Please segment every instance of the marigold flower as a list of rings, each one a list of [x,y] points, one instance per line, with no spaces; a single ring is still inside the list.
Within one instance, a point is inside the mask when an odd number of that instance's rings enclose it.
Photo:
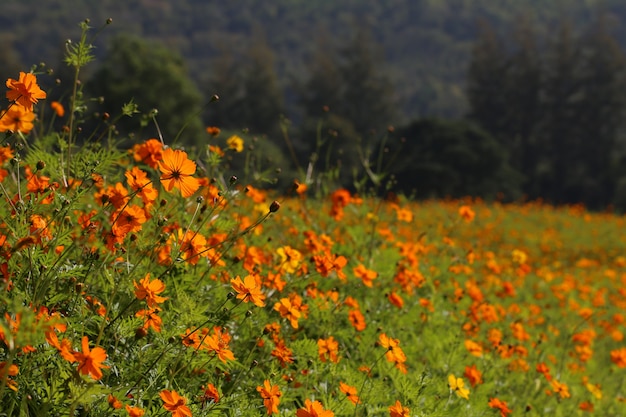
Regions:
[[[296,411],[296,417],[334,417],[334,412],[329,410],[325,410],[321,402],[317,401],[318,400],[312,401],[306,398],[305,402],[304,407],[300,408]]]
[[[509,409],[507,403],[497,398],[490,398],[488,404],[490,408],[492,408],[496,409],[500,411],[500,416],[503,417],[507,417],[508,414],[512,413],[512,410]]]
[[[181,195],[186,198],[194,194],[200,186],[200,184],[197,178],[192,177],[196,170],[196,163],[188,159],[186,152],[169,148],[162,152],[162,161],[159,162],[159,168],[162,174],[160,179],[165,189],[169,192],[175,187],[181,190]]]
[[[228,148],[233,150],[238,153],[243,151],[244,147],[244,143],[243,139],[236,135],[231,135],[226,141]]]
[[[255,275],[248,275],[243,280],[238,276],[230,281],[233,288],[237,293],[237,299],[241,299],[245,302],[251,302],[259,307],[263,307],[265,304],[265,295],[262,293],[260,280]]]
[[[6,82],[6,87],[10,89],[6,94],[7,99],[15,102],[26,109],[27,111],[32,112],[33,108],[33,104],[37,103],[39,99],[46,99],[46,94],[39,86],[35,75],[31,73],[20,72],[19,79],[17,80],[9,78]]]
[[[352,386],[348,385],[343,382],[340,382],[339,387],[341,392],[344,393],[351,402],[356,405],[360,403],[361,403],[360,398],[358,397],[356,388]]]
[[[282,394],[279,387],[276,385],[272,385],[269,380],[265,380],[263,386],[257,386],[257,390],[260,394],[263,399],[264,405],[267,411],[267,415],[275,414],[279,414],[278,407],[280,402],[280,398]]]
[[[165,290],[165,284],[159,279],[150,280],[150,273],[147,273],[145,277],[138,283],[134,281],[133,283],[135,288],[135,296],[140,300],[146,299],[146,301],[149,307],[154,307],[158,304],[162,303],[168,299],[168,298],[157,295],[161,293]]]
[[[172,413],[172,417],[191,417],[192,413],[190,409],[186,405],[186,398],[179,395],[176,391],[164,390],[159,394],[163,402],[164,402],[163,407],[164,408]]]
[[[407,407],[403,407],[399,400],[396,400],[395,404],[389,407],[389,409],[390,417],[409,417],[410,413],[410,411]]]
[[[462,378],[458,378],[451,374],[448,377],[448,384],[451,391],[455,392],[457,396],[468,400],[470,391],[467,387],[464,386],[464,382]]]
[[[79,364],[77,370],[84,375],[90,375],[95,380],[101,379],[103,375],[101,369],[109,367],[101,364],[107,359],[107,355],[103,348],[97,347],[90,350],[87,336],[82,337],[82,352],[75,352],[74,357]]]
[[[22,106],[13,106],[5,111],[0,111],[0,132],[20,132],[24,134],[28,134],[33,129],[34,125],[35,113]]]

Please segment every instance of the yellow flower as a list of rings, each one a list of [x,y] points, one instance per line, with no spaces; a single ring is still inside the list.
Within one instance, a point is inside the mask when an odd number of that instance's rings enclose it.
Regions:
[[[244,143],[243,139],[236,135],[232,135],[227,139],[226,143],[228,147],[229,148],[234,150],[239,153],[243,151],[244,147]]]
[[[464,386],[464,382],[462,378],[458,378],[451,374],[448,377],[448,383],[450,390],[454,391],[457,395],[457,396],[461,397],[465,399],[469,399],[470,390]]]

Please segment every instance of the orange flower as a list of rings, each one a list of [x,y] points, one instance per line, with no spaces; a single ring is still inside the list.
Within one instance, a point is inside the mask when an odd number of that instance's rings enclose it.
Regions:
[[[623,368],[626,367],[626,348],[619,348],[621,349],[614,350],[610,352],[611,361],[616,364],[619,368]]]
[[[489,407],[496,409],[500,411],[500,415],[501,417],[505,417],[513,411],[508,408],[507,402],[500,400],[497,398],[491,398],[488,403]]]
[[[238,276],[230,281],[233,288],[237,293],[237,299],[242,299],[245,303],[250,301],[259,307],[264,307],[265,296],[261,290],[261,284],[255,275],[248,275],[243,280]]]
[[[387,361],[392,362],[398,369],[404,373],[406,373],[406,368],[404,364],[407,358],[403,351],[399,346],[400,343],[398,339],[394,339],[389,337],[384,333],[379,334],[379,340],[378,342],[383,348],[387,349],[386,356]]]
[[[207,401],[211,400],[215,403],[219,402],[220,396],[220,394],[218,390],[213,384],[209,383],[206,387],[206,388],[203,386],[204,391],[202,397],[203,404]]]
[[[333,336],[330,336],[326,339],[318,339],[317,343],[318,345],[318,354],[321,361],[325,362],[329,360],[333,363],[339,363],[338,350],[338,343]]]
[[[111,408],[116,409],[121,409],[123,406],[122,402],[117,398],[111,394],[109,394],[107,400]]]
[[[232,337],[227,333],[222,331],[222,328],[216,325],[213,329],[213,334],[204,338],[203,343],[203,347],[205,344],[207,349],[214,352],[217,356],[219,360],[225,363],[229,360],[234,361],[235,357],[233,353],[229,348],[229,343]]]
[[[361,279],[364,285],[368,287],[373,287],[373,280],[379,276],[377,272],[366,268],[364,265],[360,264],[352,270],[356,276]]]
[[[403,407],[399,400],[398,401],[397,399],[395,404],[389,407],[390,417],[409,417],[410,410],[406,407]]]
[[[279,312],[282,317],[288,319],[291,325],[295,330],[299,327],[298,318],[305,316],[308,310],[308,306],[302,306],[302,299],[297,293],[291,293],[288,298],[281,298],[274,306],[274,310]]]
[[[396,293],[397,292],[392,291],[387,297],[390,303],[397,307],[401,309],[404,305],[404,301],[401,296]]]
[[[188,159],[186,151],[176,150],[169,148],[162,152],[162,161],[159,162],[159,168],[162,174],[160,181],[169,193],[173,188],[177,188],[181,190],[181,195],[186,198],[194,194],[200,186],[199,180],[191,176],[196,172],[196,164],[192,161]]]
[[[37,83],[36,76],[31,73],[20,72],[19,79],[17,80],[9,78],[6,82],[6,87],[10,89],[6,94],[7,99],[15,102],[26,109],[27,111],[32,112],[33,108],[33,104],[37,103],[39,99],[46,99],[46,93],[42,90],[40,88]]]
[[[106,360],[107,356],[106,352],[101,347],[96,347],[90,351],[87,335],[82,338],[82,352],[75,352],[74,357],[79,364],[77,370],[84,375],[90,375],[94,380],[98,380],[102,378],[102,373],[101,368],[109,368],[101,363]]]
[[[10,389],[14,391],[18,391],[17,382],[7,377],[11,376],[14,377],[18,375],[19,371],[18,365],[12,364],[7,367],[7,362],[0,362],[0,381],[6,376],[6,386]]]
[[[366,323],[365,319],[363,315],[359,309],[353,309],[348,313],[348,318],[353,327],[358,331],[363,331],[366,327]]]
[[[325,410],[322,404],[318,401],[312,401],[306,398],[305,402],[304,407],[300,408],[296,411],[296,417],[334,417],[334,413],[329,410]]]
[[[213,126],[208,126],[210,127],[206,127],[206,132],[210,135],[215,137],[216,136],[221,132],[220,128]]]
[[[142,417],[145,413],[145,411],[140,408],[127,405],[126,404],[125,409],[130,417]]]
[[[157,279],[150,281],[150,273],[147,273],[145,277],[140,280],[139,284],[134,281],[135,292],[135,296],[140,300],[146,299],[146,301],[149,307],[154,307],[158,304],[164,302],[168,298],[157,295],[165,290],[165,284],[161,280]]]
[[[275,414],[279,414],[278,407],[280,402],[280,398],[282,394],[279,387],[276,385],[272,385],[269,380],[265,380],[263,386],[257,386],[257,390],[260,394],[263,399],[264,405],[267,411],[267,415]]]
[[[273,357],[277,358],[280,363],[281,367],[285,367],[287,363],[293,363],[294,361],[293,354],[292,350],[285,345],[284,341],[279,339],[275,342],[276,344],[275,349],[270,353]]]
[[[158,191],[153,186],[151,181],[148,177],[146,172],[135,166],[131,169],[126,171],[125,176],[129,185],[140,197],[146,207],[150,206],[155,201],[158,196]]]
[[[569,398],[570,396],[569,389],[567,385],[556,380],[552,380],[551,383],[552,388],[556,394],[557,394],[562,398]]]
[[[32,130],[34,126],[35,113],[21,106],[13,106],[4,112],[0,111],[0,132],[4,132],[8,131],[13,132],[19,132],[26,134]]]
[[[129,233],[141,231],[143,225],[147,220],[146,214],[144,209],[136,205],[129,205],[124,207],[121,211],[114,212],[111,217],[114,222],[112,226],[112,233],[117,236],[123,236]]]
[[[65,113],[65,110],[63,106],[60,102],[56,101],[52,101],[50,104],[50,106],[55,112],[58,118],[59,117],[63,117]]]
[[[483,383],[482,377],[482,373],[476,368],[476,364],[471,366],[472,367],[466,366],[465,371],[463,376],[467,378],[469,381],[471,386],[474,387],[479,384]]]
[[[162,159],[163,145],[159,140],[155,139],[148,139],[144,144],[138,144],[134,145],[132,150],[134,159],[138,162],[141,161],[153,168],[157,168],[159,165],[159,163]]]
[[[163,406],[166,410],[171,412],[173,417],[179,417],[192,416],[192,412],[186,405],[186,398],[182,397],[175,391],[163,390],[159,394],[164,403]]]
[[[361,402],[357,394],[357,391],[355,387],[351,386],[348,385],[343,382],[340,382],[339,387],[340,385],[340,391],[345,394],[350,401],[354,404],[356,405],[360,403]]]
[[[479,357],[483,355],[483,349],[481,345],[471,340],[467,339],[468,340],[465,340],[464,344],[467,350],[473,355]]]
[[[135,317],[142,318],[144,319],[144,322],[143,329],[149,330],[147,329],[152,328],[157,332],[161,332],[162,320],[158,313],[161,309],[157,307],[152,308],[140,310],[135,315]]]
[[[464,205],[460,207],[458,211],[459,215],[463,218],[465,222],[469,223],[470,222],[475,218],[475,214],[471,207],[467,205]]]

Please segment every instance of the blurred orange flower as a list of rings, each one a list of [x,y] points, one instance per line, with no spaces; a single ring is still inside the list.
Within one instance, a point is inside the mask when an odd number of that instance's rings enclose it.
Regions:
[[[63,117],[65,113],[65,110],[63,106],[60,102],[56,101],[52,101],[50,104],[50,106],[55,112],[58,118],[59,117]]]
[[[186,398],[182,397],[176,391],[162,390],[159,395],[164,403],[163,407],[172,413],[172,417],[188,417],[192,416],[192,412],[186,405]]]
[[[13,106],[4,112],[0,112],[0,132],[19,132],[25,134],[29,133],[33,129],[34,125],[35,113],[22,106]]]
[[[410,411],[407,407],[403,407],[399,400],[398,401],[397,399],[395,404],[389,407],[389,409],[390,417],[409,417],[410,413]]]
[[[263,399],[264,405],[267,411],[267,415],[275,414],[279,414],[278,407],[280,402],[280,398],[282,394],[279,387],[276,385],[272,385],[269,380],[265,380],[263,386],[257,386],[257,390],[260,394]]]
[[[154,307],[158,304],[164,302],[168,298],[157,295],[165,290],[165,285],[162,281],[158,279],[150,280],[150,273],[147,273],[145,277],[138,282],[140,283],[134,282],[135,292],[135,296],[140,300],[146,299],[146,301],[149,307]]]
[[[339,386],[342,393],[344,393],[351,402],[356,405],[360,403],[362,403],[361,402],[357,394],[357,391],[355,387],[348,385],[343,382],[340,382]]]
[[[237,293],[237,299],[241,299],[244,302],[251,302],[259,307],[263,307],[265,304],[265,296],[261,290],[261,284],[259,279],[254,275],[248,275],[243,279],[243,282],[239,276],[231,280],[231,286]]]
[[[90,375],[95,380],[101,379],[103,375],[101,369],[109,367],[101,364],[106,360],[107,356],[106,352],[101,347],[96,347],[90,350],[87,336],[82,337],[82,352],[75,352],[74,357],[79,364],[77,370],[84,375]]]
[[[33,108],[33,104],[37,103],[39,99],[46,99],[46,94],[39,86],[35,75],[31,73],[20,72],[19,79],[17,80],[9,78],[6,82],[6,87],[10,89],[6,94],[7,99],[15,102],[26,109],[27,111],[32,112]]]
[[[300,408],[296,411],[296,417],[334,417],[334,412],[329,410],[325,410],[321,402],[317,401],[318,400],[312,401],[306,398],[305,402],[304,407]]]

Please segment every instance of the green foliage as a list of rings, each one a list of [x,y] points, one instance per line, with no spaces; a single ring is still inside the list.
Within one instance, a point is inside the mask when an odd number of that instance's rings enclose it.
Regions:
[[[100,67],[90,79],[87,87],[90,94],[94,96],[101,96],[105,98],[104,104],[100,110],[105,111],[116,117],[122,114],[131,116],[139,111],[149,118],[150,126],[155,126],[150,114],[154,108],[158,110],[156,120],[165,139],[189,145],[199,144],[203,137],[203,127],[199,115],[202,99],[197,89],[189,78],[181,57],[159,44],[146,41],[136,37],[120,35],[112,40],[107,56]],[[115,125],[122,135],[140,135],[144,137],[159,137],[159,131],[154,128],[143,131],[140,117],[135,116],[119,118]],[[129,100],[133,101],[134,107],[129,107]]]
[[[493,199],[500,192],[508,199],[516,199],[519,195],[518,183],[520,175],[505,163],[507,157],[505,149],[490,135],[472,123],[462,121],[454,122],[427,119],[418,121],[396,132],[396,136],[404,138],[401,145],[400,156],[392,171],[396,178],[398,188],[406,193],[420,198],[437,197],[461,197],[468,194]]]

